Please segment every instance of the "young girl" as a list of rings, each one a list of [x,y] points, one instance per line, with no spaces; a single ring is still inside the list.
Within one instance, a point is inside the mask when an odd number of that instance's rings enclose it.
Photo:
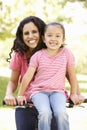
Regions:
[[[58,130],[69,130],[69,125],[68,116],[66,112],[66,101],[67,99],[65,87],[65,80],[66,72],[68,73],[71,86],[70,95],[70,97],[74,103],[75,104],[77,104],[79,99],[78,100],[77,91],[77,81],[75,71],[75,60],[73,55],[71,51],[68,49],[64,47],[65,35],[65,30],[62,24],[53,22],[55,23],[49,23],[45,28],[43,40],[46,45],[47,46],[43,49],[37,52],[32,56],[30,60],[29,67],[22,81],[21,86],[18,93],[18,101],[19,105],[22,105],[23,101],[24,100],[31,99],[39,113],[38,118],[38,129],[41,130],[50,130],[51,128],[52,111],[53,111],[56,121]]]

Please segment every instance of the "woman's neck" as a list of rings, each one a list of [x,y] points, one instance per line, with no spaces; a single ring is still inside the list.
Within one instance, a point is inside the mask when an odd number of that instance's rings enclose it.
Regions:
[[[33,49],[29,49],[26,53],[27,60],[29,57],[30,59],[30,57],[32,53]]]

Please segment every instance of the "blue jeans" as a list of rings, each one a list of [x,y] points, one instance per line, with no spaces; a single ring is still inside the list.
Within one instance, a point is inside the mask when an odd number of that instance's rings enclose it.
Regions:
[[[35,107],[31,107],[33,108],[30,107],[28,108],[16,108],[15,113],[15,118],[16,126],[17,130],[36,130],[37,128],[38,122],[38,118],[37,120],[38,113]],[[51,126],[51,130],[57,130],[56,122],[54,117],[53,115]]]
[[[39,113],[38,118],[38,130],[51,130],[51,125],[52,115],[52,111],[53,111],[55,119],[56,119],[57,126],[57,130],[69,130],[69,125],[68,116],[66,112],[66,97],[64,93],[56,92],[40,92],[38,93],[34,95],[33,95],[31,99]]]
[[[35,107],[31,108],[16,108],[15,113],[15,118],[16,126],[17,130],[35,130],[36,127],[37,129],[37,117],[38,113],[36,109],[35,108]]]

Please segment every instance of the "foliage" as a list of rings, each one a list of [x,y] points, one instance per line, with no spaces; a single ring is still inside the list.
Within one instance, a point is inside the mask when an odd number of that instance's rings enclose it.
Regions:
[[[70,1],[65,0],[61,1],[61,0],[56,1],[58,0],[40,0],[42,1],[37,0],[31,1],[33,0],[20,0],[20,2],[17,0],[12,0],[13,2],[10,1],[10,3],[2,0],[0,0],[0,24],[2,25],[0,29],[0,38],[4,40],[9,37],[11,38],[14,37],[15,33],[15,30],[20,20],[29,15],[37,15],[41,17],[41,18],[47,22],[50,21],[62,21],[71,22],[72,20],[72,18],[70,17],[67,18],[62,11],[64,7],[65,7],[68,2],[73,2],[77,1],[82,2],[86,5],[85,6],[87,5],[87,1],[83,0],[68,0]]]
[[[73,40],[71,46],[73,47],[71,47],[75,56],[76,62],[76,72],[79,73],[83,74],[87,74],[87,35],[83,35],[85,36],[79,36],[75,42],[75,44]]]
[[[13,38],[9,38],[3,41],[0,41],[1,45],[0,48],[0,66],[4,67],[8,66],[8,62],[5,60],[9,57],[9,53],[11,48],[13,44]]]
[[[81,4],[81,5],[85,4],[86,6],[87,1],[85,0],[49,0],[20,0],[20,2],[17,0],[11,0],[9,4],[9,1],[6,2],[6,0],[0,0],[0,26],[1,24],[0,31],[0,66],[7,66],[8,64],[6,61],[7,56],[8,58],[8,54],[10,51],[10,49],[13,43],[13,40],[15,36],[16,29],[20,21],[25,17],[30,15],[34,15],[38,16],[43,19],[43,20],[47,22],[52,21],[56,21],[61,22],[65,24],[68,23],[69,26],[71,22],[74,21],[75,24],[77,22],[73,20],[73,15],[70,14],[71,15],[66,16],[64,11],[66,11],[67,12],[65,8],[68,3],[73,3],[77,1],[82,3]],[[80,41],[78,45],[77,42],[73,48],[72,46],[74,52],[77,57],[78,61],[76,68],[77,72],[79,73],[83,73],[87,74],[87,68],[86,70],[87,62],[87,56],[86,51],[84,51],[86,47],[87,41],[87,34],[84,39],[80,39],[79,41]],[[80,25],[80,22],[82,19],[85,25],[87,22],[87,20],[84,20],[83,15],[82,13],[80,17],[78,20],[78,25]],[[69,43],[73,42],[72,43],[72,45],[74,45],[75,38],[76,32],[76,28],[74,32],[72,35],[74,35],[75,37],[73,37],[74,41],[71,41]],[[71,8],[72,12],[74,11],[75,15],[75,19],[77,17],[76,13],[74,10],[74,8]],[[81,43],[84,43],[84,45],[83,47]],[[70,27],[70,31],[73,30]],[[81,38],[84,36],[78,36]],[[78,47],[78,51],[77,53],[77,49]],[[68,36],[69,34],[70,33],[69,31]],[[77,41],[79,39],[78,37]],[[79,14],[79,11],[78,12]],[[80,52],[82,53],[79,53]]]
[[[87,8],[87,0],[68,0],[68,2],[76,2],[77,1],[83,3],[84,7]]]
[[[40,0],[42,1],[37,0],[31,1],[33,0],[20,0],[20,2],[17,0],[13,0],[13,3],[9,4],[9,2],[7,3],[3,2],[5,1],[0,0],[0,24],[2,25],[0,29],[0,35],[1,39],[5,40],[8,37],[13,37],[15,33],[15,30],[20,20],[29,15],[37,15],[43,18],[46,22],[48,21],[55,20],[60,21],[67,20],[68,22],[71,21],[71,18],[68,18],[68,19],[64,16],[65,15],[61,13],[61,11],[66,4],[67,3],[66,0],[61,2],[59,1],[53,0],[55,1],[51,0]],[[39,4],[39,9],[38,7]]]
[[[6,5],[3,1],[1,2],[0,3],[0,24],[2,24],[0,31],[1,40],[2,39],[4,40],[8,37],[12,37],[10,38],[14,37],[15,31],[16,28],[20,20],[26,16],[24,15],[28,15],[30,14],[34,15],[33,9],[32,11],[30,10],[29,9],[30,6],[31,8],[30,3],[32,6],[32,2],[24,1],[20,0],[20,2],[16,0],[15,0],[13,4],[10,5],[6,3]],[[21,7],[20,5],[21,2]],[[26,4],[29,3],[28,5]]]

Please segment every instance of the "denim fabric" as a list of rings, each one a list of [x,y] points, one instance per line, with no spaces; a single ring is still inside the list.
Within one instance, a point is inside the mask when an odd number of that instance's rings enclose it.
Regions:
[[[15,118],[17,130],[36,130],[37,128],[38,123],[37,120],[38,113],[36,109],[34,108],[30,108],[32,107],[28,108],[16,108],[15,113]],[[51,130],[57,130],[56,122],[54,117],[53,115],[51,126]]]
[[[32,107],[28,108],[16,108],[15,115],[16,124],[17,130],[35,130],[36,127],[37,129],[37,118],[38,114],[36,109],[34,108],[36,107],[30,108]],[[51,130],[60,130],[60,128],[57,128],[56,120],[53,115],[51,126]],[[65,117],[66,117],[64,122],[65,122],[64,130],[66,130],[66,128],[65,129],[66,123],[68,127],[68,122],[67,116],[65,113]],[[61,102],[60,100],[61,103],[59,103],[58,102],[57,100],[57,105],[58,104],[59,104],[61,104],[61,105],[61,106],[59,106],[59,110],[63,109],[62,108],[62,105],[63,102],[61,98]],[[50,97],[50,101],[53,102],[55,102],[55,100],[52,100]],[[67,108],[64,108],[64,112],[65,110]],[[56,108],[55,105],[54,108]],[[43,100],[42,101],[43,103]],[[56,114],[55,115],[56,117]],[[67,129],[68,130],[68,128]]]
[[[32,108],[16,108],[15,113],[15,118],[17,130],[35,130],[35,129],[37,126],[36,127],[37,123],[37,116],[38,114],[35,108],[36,107]]]
[[[54,116],[56,120],[57,126],[57,130],[69,130],[69,125],[68,116],[66,112],[66,97],[64,93],[54,92],[49,93],[47,92],[40,93],[42,92],[38,93],[32,96],[32,100],[39,113],[38,118],[38,130],[51,130],[51,126],[52,114],[52,110],[54,115]]]

